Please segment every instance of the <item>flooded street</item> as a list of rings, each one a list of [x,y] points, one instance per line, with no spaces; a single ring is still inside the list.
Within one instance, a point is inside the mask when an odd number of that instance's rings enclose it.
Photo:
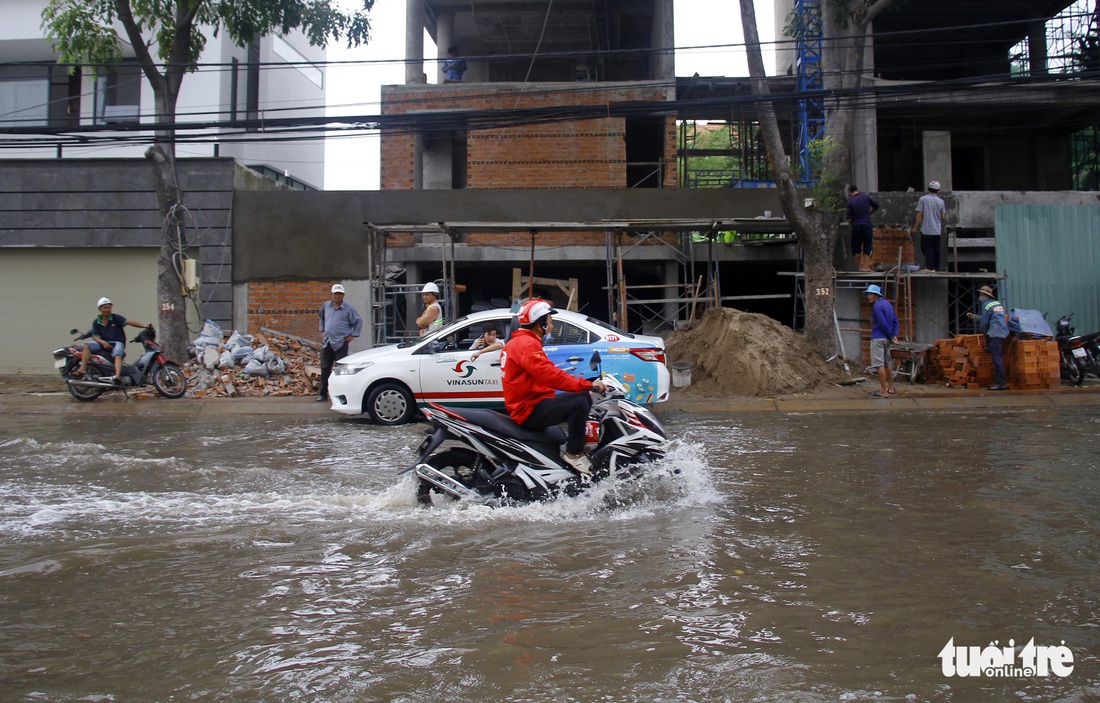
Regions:
[[[421,510],[415,503],[413,478],[394,474],[413,459],[425,425],[385,428],[326,417],[58,415],[0,416],[0,701],[444,702],[449,701],[1100,701],[1100,409],[970,412],[662,415],[676,443],[650,480],[544,504],[496,509],[460,504]],[[957,648],[1007,647],[1017,666],[1024,645],[1063,647],[1072,654],[1073,671],[946,677],[940,653],[951,640]]]

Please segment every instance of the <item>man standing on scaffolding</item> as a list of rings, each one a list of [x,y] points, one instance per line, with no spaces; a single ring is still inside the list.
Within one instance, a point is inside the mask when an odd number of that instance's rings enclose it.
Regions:
[[[933,272],[940,270],[940,261],[942,225],[942,221],[946,211],[945,203],[939,195],[941,185],[939,181],[933,180],[927,185],[928,192],[919,199],[916,208],[916,219],[911,231],[913,235],[919,231],[921,236],[920,245],[925,258],[926,269]]]
[[[868,195],[860,192],[857,186],[853,184],[849,186],[849,199],[847,203],[846,216],[850,223],[852,254],[856,259],[858,271],[863,272],[871,271],[871,259],[873,248],[873,227],[871,215],[879,209],[879,204]]]

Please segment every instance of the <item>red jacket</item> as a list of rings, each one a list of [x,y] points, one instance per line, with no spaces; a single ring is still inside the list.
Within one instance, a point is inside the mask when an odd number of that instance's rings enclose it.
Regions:
[[[501,369],[504,399],[508,413],[516,423],[521,424],[528,418],[535,406],[543,400],[554,396],[556,390],[579,392],[592,390],[592,383],[585,379],[572,376],[559,368],[549,360],[544,351],[541,339],[532,331],[524,328],[516,331],[503,349],[501,355]]]

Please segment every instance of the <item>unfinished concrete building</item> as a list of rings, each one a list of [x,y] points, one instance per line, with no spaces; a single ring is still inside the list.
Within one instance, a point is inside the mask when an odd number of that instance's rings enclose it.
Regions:
[[[471,4],[457,0],[413,0],[408,5],[406,84],[383,89],[383,113],[409,118],[383,130],[383,191],[498,190],[497,202],[468,200],[444,208],[428,198],[422,215],[385,221],[366,215],[391,245],[387,259],[404,269],[406,284],[452,277],[466,291],[456,297],[456,313],[513,295],[513,269],[538,277],[579,280],[580,299],[594,315],[620,317],[633,329],[666,330],[687,314],[692,297],[762,312],[797,326],[800,312],[793,281],[799,271],[799,250],[778,219],[782,213],[768,188],[771,177],[756,128],[756,102],[745,78],[673,77],[672,1],[555,3],[513,1]],[[887,206],[879,214],[883,232],[900,232],[911,222],[913,204],[930,178],[943,182],[954,227],[946,247],[952,274],[906,287],[910,296],[927,297],[925,323],[914,320],[914,335],[934,338],[952,331],[975,286],[964,274],[994,270],[993,217],[995,204],[1041,202],[1051,204],[1094,204],[1093,196],[1072,191],[1090,187],[1073,143],[1094,137],[1098,91],[1094,77],[1054,80],[1050,48],[1072,1],[903,4],[881,16],[869,37],[864,88],[857,97],[838,95],[832,89],[837,54],[827,35],[784,43],[770,84],[791,155],[797,158],[806,146],[799,141],[832,100],[859,99],[853,171],[863,191],[873,192]],[[648,199],[666,204],[666,215],[593,206],[593,197],[619,202],[623,190],[660,190]],[[783,0],[775,5],[779,28],[791,13],[821,13],[820,0]],[[469,65],[461,82],[445,82],[439,69],[453,46]],[[669,190],[700,189],[708,200],[661,199]],[[899,241],[884,259],[914,261],[912,247]],[[839,233],[837,270],[846,271],[846,232]],[[529,216],[533,203],[550,203],[551,216]],[[851,323],[858,319],[855,301],[840,306]],[[708,229],[712,236],[693,243],[685,232]],[[866,282],[840,273],[838,289]],[[439,49],[425,56],[422,28]]]

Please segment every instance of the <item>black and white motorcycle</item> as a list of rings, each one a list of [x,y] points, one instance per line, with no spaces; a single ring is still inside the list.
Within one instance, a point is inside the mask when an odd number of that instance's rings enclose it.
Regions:
[[[658,419],[646,408],[627,399],[627,390],[617,378],[606,376],[601,378],[608,390],[603,393],[592,392],[593,400],[586,435],[586,449],[592,462],[590,473],[582,474],[566,464],[560,456],[566,433],[557,425],[540,431],[526,430],[498,411],[479,409],[450,408],[432,404],[422,411],[431,423],[429,435],[419,447],[417,461],[400,472],[416,471],[418,503],[431,505],[434,493],[455,500],[465,499],[489,504],[534,502],[549,499],[561,494],[576,495],[594,483],[613,477],[639,476],[645,465],[664,457],[667,434]],[[598,352],[593,356],[591,365],[595,370],[600,364]]]
[[[93,401],[106,391],[121,390],[124,394],[131,389],[151,384],[162,397],[173,399],[182,397],[187,391],[187,378],[177,363],[166,356],[163,349],[157,342],[154,327],[150,325],[139,333],[131,342],[141,344],[144,352],[133,365],[123,363],[120,376],[114,377],[114,361],[102,354],[93,354],[87,363],[86,373],[81,375],[78,371],[83,350],[82,340],[92,337],[91,331],[81,334],[75,329],[69,331],[74,337],[74,344],[53,351],[55,366],[64,378],[73,397],[81,401]]]

